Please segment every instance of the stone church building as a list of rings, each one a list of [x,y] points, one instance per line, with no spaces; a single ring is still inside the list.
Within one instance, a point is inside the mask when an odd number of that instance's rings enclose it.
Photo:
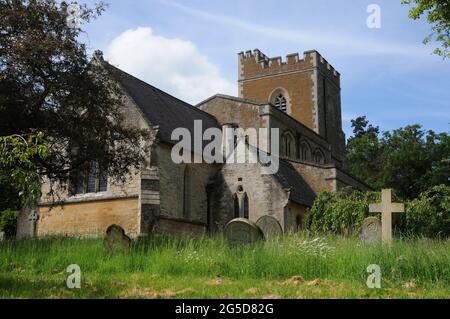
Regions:
[[[132,76],[104,61],[99,52],[94,59],[105,66],[124,91],[126,99],[123,107],[129,123],[152,131],[152,140],[148,142],[148,164],[127,179],[126,183],[118,185],[109,180],[106,174],[93,167],[82,184],[61,195],[62,202],[53,208],[45,195],[49,185],[43,184],[43,197],[37,210],[38,218],[30,218],[30,211],[22,212],[18,224],[18,236],[102,236],[111,224],[121,225],[129,236],[136,237],[154,232],[197,235],[220,232],[229,221],[237,217],[246,218],[255,222],[264,215],[274,216],[285,231],[295,231],[302,227],[306,209],[312,205],[316,195],[321,190],[336,191],[348,185],[364,190],[366,186],[348,174],[345,156],[345,136],[342,130],[340,75],[317,51],[306,51],[302,57],[297,54],[288,55],[284,62],[281,57],[269,58],[258,50],[238,54],[239,96],[235,97],[218,94],[194,106],[178,99]],[[279,171],[270,175],[262,174],[263,164],[257,162],[252,164],[212,163],[175,164],[170,155],[176,142],[170,138],[175,128],[187,128],[194,136],[194,121],[202,121],[203,130],[217,128],[224,131],[227,127],[280,129],[280,148]],[[258,147],[247,144],[249,152]],[[270,134],[266,137],[267,145],[271,142]],[[199,155],[192,151],[191,156],[198,159]]]

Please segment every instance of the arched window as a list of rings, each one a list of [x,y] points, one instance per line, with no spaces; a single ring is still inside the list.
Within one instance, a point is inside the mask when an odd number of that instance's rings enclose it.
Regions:
[[[190,180],[189,167],[186,165],[184,172],[183,183],[183,215],[184,219],[189,217],[189,212],[190,206],[189,208],[190,186]]]
[[[320,149],[317,149],[315,152],[315,156],[314,156],[315,158],[314,159],[317,164],[324,165],[325,163],[325,157],[323,153]]]
[[[234,218],[239,218],[240,216],[240,208],[239,199],[237,195],[235,193],[234,198]]]
[[[249,200],[247,194],[248,193],[244,193],[243,200],[243,208],[244,218],[249,219]]]
[[[282,137],[282,156],[284,156],[290,158],[294,158],[296,154],[295,140],[291,132],[285,132]]]
[[[280,93],[275,99],[274,104],[274,106],[284,112],[287,112],[287,101],[283,94]]]
[[[300,157],[302,161],[310,161],[311,159],[311,149],[309,145],[306,141],[302,141],[300,147]]]
[[[278,88],[272,92],[269,99],[269,103],[270,103],[278,109],[282,111],[282,112],[289,113],[290,115],[289,98],[286,90],[282,88]]]

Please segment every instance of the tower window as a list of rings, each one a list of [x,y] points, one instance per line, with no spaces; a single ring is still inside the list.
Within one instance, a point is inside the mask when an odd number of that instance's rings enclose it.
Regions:
[[[279,88],[275,89],[271,94],[269,98],[269,103],[276,108],[283,112],[290,114],[291,112],[290,105],[290,101],[288,92],[283,88]]]
[[[280,93],[275,99],[274,104],[275,107],[284,112],[287,112],[287,101],[283,94]]]

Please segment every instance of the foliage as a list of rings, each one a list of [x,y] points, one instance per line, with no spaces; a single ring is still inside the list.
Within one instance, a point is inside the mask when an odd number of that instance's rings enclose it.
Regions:
[[[315,232],[350,235],[356,235],[360,230],[362,222],[365,218],[372,215],[379,216],[379,213],[369,213],[369,204],[380,202],[380,194],[377,192],[361,192],[349,189],[343,191],[334,193],[326,192],[319,193],[307,217],[306,227],[310,230]],[[449,237],[450,233],[450,187],[445,185],[440,185],[431,188],[423,193],[416,199],[406,202],[406,210],[405,214],[393,214],[393,227],[395,232],[411,236],[424,236],[429,238],[442,237]],[[397,202],[401,200],[394,193],[393,200]]]
[[[440,185],[433,188],[423,193],[416,199],[408,203],[406,219],[408,230],[415,234],[431,238],[436,237],[450,237],[450,186]]]
[[[354,135],[348,140],[347,155],[352,174],[375,189],[388,188],[394,188],[402,199],[411,199],[416,197],[424,191],[433,186],[441,184],[449,184],[448,176],[450,176],[450,136],[446,133],[437,134],[432,131],[425,132],[420,125],[412,125],[389,132],[384,132],[380,138],[379,127],[368,126],[368,122],[364,116],[353,121]]]
[[[369,204],[380,201],[380,194],[369,192],[361,192],[351,189],[347,189],[341,192],[320,192],[308,214],[306,224],[308,229],[315,232],[320,232],[338,234],[353,235],[358,233],[363,221],[369,214]]]
[[[126,124],[123,112],[123,95],[119,86],[115,83],[101,61],[97,60],[91,61],[86,51],[86,46],[78,40],[83,29],[70,27],[65,20],[68,16],[66,3],[53,0],[0,0],[0,136],[24,135],[33,130],[43,133],[48,143],[48,153],[45,159],[39,158],[29,158],[35,170],[49,179],[53,190],[54,185],[67,185],[72,172],[85,168],[91,161],[97,161],[101,167],[108,167],[110,177],[116,180],[123,180],[132,169],[142,164],[143,154],[140,142],[148,133]],[[101,3],[93,8],[81,6],[81,26],[99,16],[106,7]]]
[[[19,212],[10,210],[7,210],[0,212],[0,231],[4,231],[6,238],[14,238],[16,233],[17,219]]]
[[[441,47],[434,50],[434,53],[441,56],[445,59],[450,57],[450,5],[448,0],[402,0],[402,4],[415,5],[409,12],[409,17],[415,20],[419,19],[422,15],[427,14],[427,20],[432,26],[432,30],[433,32],[424,39],[425,45],[434,39],[441,43]]]
[[[221,299],[236,298],[261,298],[272,295],[288,298],[449,298],[450,284],[450,241],[396,240],[390,248],[380,245],[364,245],[359,239],[328,236],[319,240],[332,250],[324,256],[315,254],[303,254],[303,243],[299,253],[292,253],[292,248],[303,242],[311,243],[316,237],[300,233],[290,235],[279,239],[237,249],[230,246],[220,237],[184,238],[161,236],[151,236],[134,242],[130,252],[112,255],[104,249],[102,240],[84,240],[61,238],[7,242],[0,243],[0,298],[215,298]],[[367,266],[374,263],[382,267],[382,289],[367,289]],[[82,273],[81,289],[66,289],[67,266],[75,263],[80,266]],[[415,284],[415,288],[404,288],[406,283]],[[289,281],[295,276],[296,281]]]
[[[380,175],[384,166],[384,159],[383,154],[381,151],[382,147],[379,138],[379,128],[371,126],[366,118],[367,117],[360,117],[352,121],[352,124],[354,136],[349,138],[347,148],[346,147],[347,154],[346,155],[351,167],[351,173],[358,178],[375,189],[380,189],[382,186]]]
[[[18,191],[18,195],[23,205],[36,201],[40,196],[40,184],[39,173],[36,168],[35,161],[45,160],[48,155],[48,151],[47,144],[42,133],[38,132],[24,137],[19,135],[0,137],[0,170],[5,181],[5,184],[9,184],[14,190]]]

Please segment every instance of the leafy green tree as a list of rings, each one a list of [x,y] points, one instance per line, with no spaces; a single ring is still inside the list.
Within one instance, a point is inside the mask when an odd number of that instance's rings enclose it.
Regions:
[[[35,180],[35,172],[49,179],[52,185],[67,185],[72,172],[84,168],[93,160],[103,167],[108,167],[109,176],[116,180],[123,180],[132,169],[140,165],[143,159],[143,154],[140,146],[147,133],[126,124],[122,106],[123,96],[121,90],[100,63],[92,63],[84,44],[79,41],[82,26],[101,14],[105,7],[102,3],[92,8],[81,6],[80,27],[75,27],[67,22],[67,3],[54,0],[0,0],[0,136],[27,135],[33,132],[42,132],[47,142],[47,153],[45,157],[37,156],[28,157],[29,163],[20,162],[23,158],[14,155],[13,159],[24,165],[24,171],[14,171],[14,181],[19,183],[17,189],[23,191],[26,179]],[[25,177],[22,173],[31,175]]]
[[[431,187],[436,185],[449,183],[450,169],[450,139],[447,133],[436,134],[432,131],[425,132],[420,125],[413,125],[390,132],[384,132],[380,138],[378,127],[371,126],[364,116],[352,121],[355,135],[349,139],[347,149],[347,156],[352,174],[377,190],[388,187],[395,189],[400,197],[404,199],[412,199]]]
[[[404,198],[415,198],[421,193],[433,186],[448,183],[448,178],[450,175],[450,140],[448,135],[444,133],[436,135],[433,131],[425,132],[420,125],[412,125],[401,129],[395,130],[391,133],[385,132],[381,141],[383,148],[385,163],[382,171],[380,180],[383,187],[391,187],[397,190],[400,195]]]
[[[377,189],[382,187],[381,178],[380,178],[384,165],[384,159],[381,143],[379,139],[379,128],[369,125],[369,121],[364,117],[360,117],[352,121],[352,124],[354,136],[349,138],[347,148],[347,158],[351,168],[351,174],[358,178],[374,188]]]
[[[17,195],[12,198],[19,198],[21,204],[26,205],[32,203],[38,199],[41,195],[40,186],[40,179],[39,172],[36,168],[34,162],[40,160],[45,161],[48,155],[48,149],[42,133],[31,134],[26,137],[18,135],[0,137],[0,171],[2,174],[4,184],[11,186],[11,192],[16,191]],[[6,208],[15,208],[13,207],[3,207]]]
[[[409,13],[409,17],[415,20],[420,19],[423,15],[427,15],[427,20],[432,26],[432,33],[424,39],[424,43],[427,44],[434,39],[441,43],[441,47],[435,48],[434,53],[443,57],[444,58],[450,58],[450,2],[447,0],[402,0],[402,4],[413,5]]]

